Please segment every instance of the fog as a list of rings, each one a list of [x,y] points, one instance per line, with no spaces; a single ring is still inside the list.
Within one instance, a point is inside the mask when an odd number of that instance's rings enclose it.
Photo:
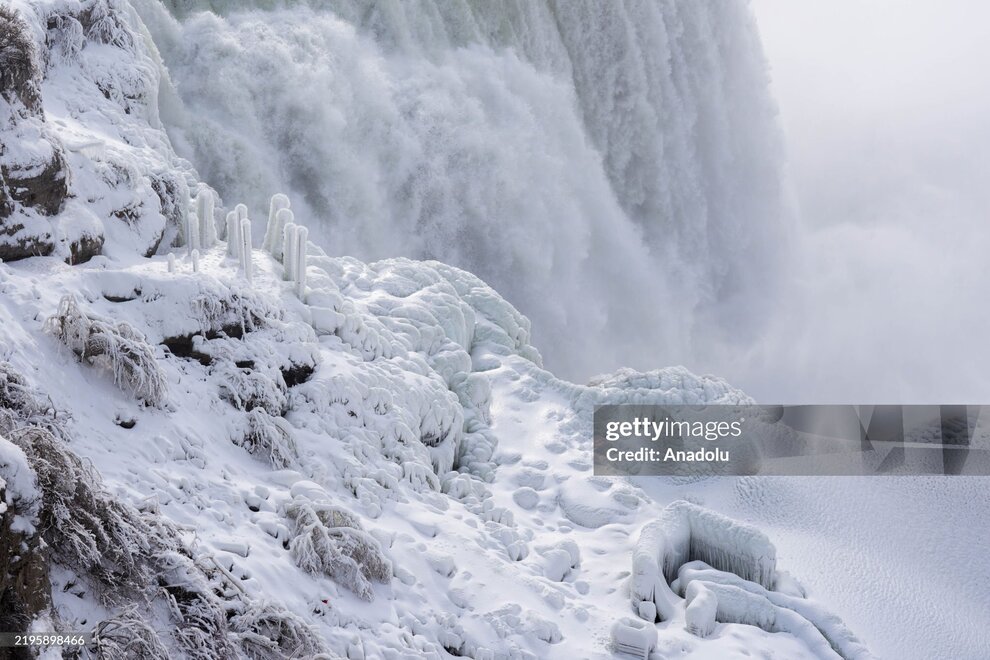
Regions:
[[[798,258],[790,265],[789,286],[762,340],[749,348],[714,349],[701,360],[705,369],[728,377],[765,402],[985,402],[990,399],[990,349],[987,345],[990,237],[990,79],[990,4],[972,1],[939,2],[754,0],[753,4],[770,67],[788,154],[788,169],[800,217]]]

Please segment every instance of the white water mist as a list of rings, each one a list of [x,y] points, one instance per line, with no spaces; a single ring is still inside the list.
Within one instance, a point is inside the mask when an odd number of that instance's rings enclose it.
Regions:
[[[780,146],[760,43],[746,2],[600,2],[212,2],[136,0],[179,94],[163,89],[163,116],[177,149],[226,200],[247,200],[255,215],[267,211],[268,196],[279,190],[291,195],[294,214],[335,251],[370,260],[398,255],[440,260],[469,269],[489,281],[533,320],[535,340],[553,368],[574,378],[625,364],[644,368],[692,360],[693,342],[753,326],[755,301],[766,298],[782,241]]]

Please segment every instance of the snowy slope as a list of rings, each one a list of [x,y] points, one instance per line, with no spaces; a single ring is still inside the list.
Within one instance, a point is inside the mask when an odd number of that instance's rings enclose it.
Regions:
[[[609,656],[609,628],[630,613],[628,587],[631,551],[643,523],[657,518],[662,507],[625,481],[591,477],[587,430],[591,409],[599,401],[746,402],[745,396],[716,379],[699,379],[679,369],[657,372],[643,383],[587,388],[559,381],[539,367],[524,318],[473,276],[435,262],[389,261],[366,265],[347,258],[330,258],[311,245],[305,303],[271,257],[256,250],[252,286],[221,244],[204,252],[196,274],[182,251],[171,274],[164,256],[118,264],[101,257],[71,268],[50,257],[2,265],[4,347],[12,368],[49,397],[65,426],[69,450],[90,459],[115,497],[174,522],[197,565],[226,569],[216,588],[248,602],[272,601],[301,616],[338,654],[359,646],[366,657],[446,656],[448,651],[485,658],[485,650],[514,657]],[[81,362],[41,327],[67,294],[89,318],[130,324],[153,350],[168,391],[160,407],[140,405],[126,385],[115,386],[113,371]],[[384,582],[307,573],[292,541],[299,533],[298,510],[329,506],[351,513],[392,565]],[[676,620],[661,625],[661,649],[681,648],[687,657],[726,657],[729,651],[768,649],[792,657],[816,657],[791,635],[726,623],[710,641],[693,638]],[[101,584],[59,565],[53,572],[53,612],[68,629],[85,629],[115,610],[98,606]],[[253,424],[273,428],[284,449],[277,460],[250,441]]]

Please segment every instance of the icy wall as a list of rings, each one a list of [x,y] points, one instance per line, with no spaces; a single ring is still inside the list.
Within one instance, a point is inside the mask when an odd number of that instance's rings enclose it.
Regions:
[[[752,302],[762,298],[781,251],[780,149],[761,46],[747,3],[635,1],[601,3],[545,2],[215,2],[133,0],[169,69],[160,97],[163,119],[179,154],[189,159],[224,199],[243,200],[261,212],[272,189],[291,193],[297,214],[330,251],[370,260],[398,255],[436,259],[469,269],[493,284],[531,318],[550,367],[575,378],[624,365],[647,367],[689,360],[698,329],[741,328],[756,318]]]

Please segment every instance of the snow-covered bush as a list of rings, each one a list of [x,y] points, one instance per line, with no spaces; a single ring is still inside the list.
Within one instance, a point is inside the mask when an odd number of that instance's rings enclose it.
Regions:
[[[338,507],[328,504],[308,503],[296,501],[286,507],[286,515],[294,522],[294,534],[289,546],[291,554],[300,567],[310,573],[327,575],[365,600],[371,601],[374,597],[370,581],[385,583],[390,581],[393,574],[391,561],[385,556],[378,541],[362,529],[356,516]]]
[[[39,520],[41,494],[38,490],[35,475],[23,450],[0,435],[0,564],[3,568],[0,572],[0,630],[28,630],[32,620],[49,608],[50,602],[45,545],[37,531]]]
[[[88,25],[86,32],[88,38],[98,43],[111,45],[124,49],[131,49],[133,37],[131,32],[120,23],[119,12],[113,11],[108,0],[91,0],[86,10],[85,15]]]
[[[9,101],[15,96],[29,109],[37,109],[40,103],[40,92],[36,83],[40,76],[34,45],[30,37],[27,26],[15,10],[8,6],[0,6],[0,96]]]
[[[251,603],[241,612],[233,616],[230,621],[230,626],[245,655],[253,660],[266,660],[277,657],[298,658],[312,658],[331,657],[328,649],[316,630],[295,614],[277,605],[265,603]]]
[[[141,550],[146,547],[146,527],[135,510],[121,503],[103,490],[100,479],[91,466],[85,464],[49,431],[38,427],[27,427],[11,434],[10,439],[24,451],[37,478],[38,489],[42,496],[38,525],[47,543],[53,547],[59,562],[87,575],[93,575],[105,589],[103,596],[109,601],[142,592],[153,579],[153,570],[140,560]]]
[[[98,318],[91,318],[81,310],[73,295],[62,298],[57,313],[45,321],[45,329],[69,348],[83,361],[92,364],[105,366],[112,373],[115,384],[131,392],[149,406],[160,406],[165,403],[167,395],[166,379],[156,360],[154,351],[141,334],[124,321],[116,323]]]
[[[154,628],[138,613],[136,606],[131,606],[109,619],[100,622],[95,628],[93,641],[87,649],[97,657],[106,660],[130,660],[139,658],[143,660],[169,660],[170,656],[168,650],[162,642]]]
[[[8,433],[26,426],[42,427],[56,434],[61,431],[55,419],[59,413],[55,411],[52,403],[41,392],[30,386],[18,372],[7,362],[0,362],[0,433]]]
[[[291,434],[291,427],[280,417],[274,417],[261,408],[254,408],[247,415],[247,430],[243,436],[235,439],[235,444],[241,446],[254,456],[269,463],[273,468],[280,469],[294,465],[298,456],[296,445]]]
[[[286,386],[278,371],[263,371],[258,368],[241,368],[226,360],[213,368],[213,373],[219,377],[220,396],[237,409],[249,412],[257,410],[263,411],[271,417],[281,417],[287,410]]]

